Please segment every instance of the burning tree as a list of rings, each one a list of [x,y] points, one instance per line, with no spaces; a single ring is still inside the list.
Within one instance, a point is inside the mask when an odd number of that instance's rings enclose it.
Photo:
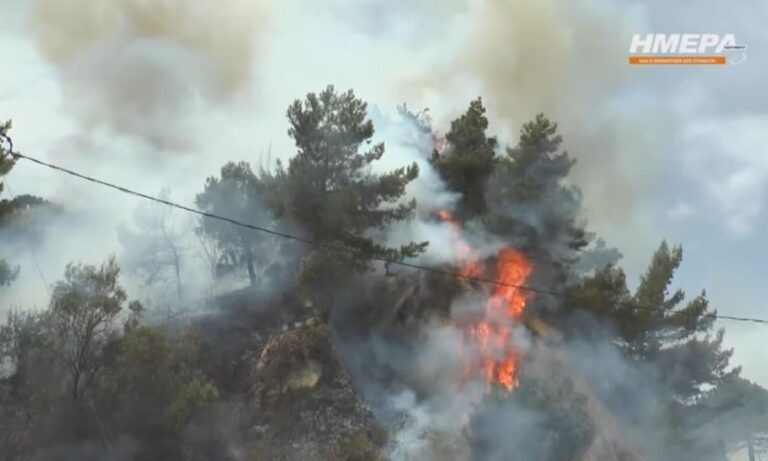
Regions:
[[[729,369],[730,350],[723,348],[723,332],[714,330],[714,315],[703,292],[685,305],[683,292],[668,289],[682,258],[682,249],[662,244],[634,293],[628,289],[625,273],[610,263],[586,275],[577,267],[592,237],[581,218],[581,196],[567,178],[574,161],[562,150],[556,124],[541,115],[523,126],[517,144],[497,157],[495,139],[486,135],[488,121],[479,98],[455,121],[432,163],[451,189],[463,195],[456,210],[443,210],[436,214],[453,235],[454,261],[419,277],[371,275],[374,259],[396,261],[421,254],[427,243],[410,242],[398,247],[376,243],[389,224],[411,219],[416,203],[403,201],[406,187],[419,175],[415,163],[378,175],[369,168],[384,155],[384,144],[371,144],[374,132],[365,104],[351,92],[337,93],[332,86],[293,103],[288,109],[289,131],[299,152],[283,167],[255,174],[247,163],[229,163],[208,180],[196,203],[204,210],[242,221],[290,226],[316,244],[296,258],[292,244],[280,245],[252,230],[204,218],[199,229],[217,243],[217,263],[245,270],[253,286],[265,271],[264,257],[276,255],[295,263],[300,275],[264,306],[250,291],[238,307],[193,324],[201,332],[214,330],[204,341],[129,322],[121,336],[117,321],[127,299],[113,259],[99,267],[72,264],[54,291],[49,309],[39,315],[12,316],[8,325],[0,328],[0,358],[17,365],[10,379],[0,379],[0,444],[14,456],[32,455],[41,445],[69,442],[68,437],[51,437],[41,429],[56,425],[48,404],[86,409],[85,395],[94,415],[77,415],[97,422],[104,442],[126,433],[149,445],[159,440],[181,454],[179,438],[193,426],[204,434],[221,403],[244,402],[242,391],[251,388],[258,397],[260,425],[246,417],[240,436],[253,439],[254,432],[279,434],[280,439],[260,438],[258,456],[270,450],[296,458],[294,410],[310,410],[307,442],[338,443],[344,451],[376,456],[381,442],[348,429],[373,422],[345,373],[382,380],[365,382],[391,400],[393,389],[413,391],[401,409],[410,410],[443,441],[445,457],[459,452],[482,459],[532,459],[548,461],[637,460],[643,455],[664,461],[723,460],[725,443],[735,446],[768,428],[752,407],[728,418],[734,393],[764,405],[765,396],[738,379],[738,369]],[[342,322],[344,331],[307,315],[293,293],[308,288],[311,294],[344,286],[354,306],[409,305],[441,313],[413,326],[387,321],[375,328],[358,328],[355,322]],[[356,360],[335,360],[341,349],[380,349],[389,340],[398,344],[382,366],[363,352]],[[450,406],[446,425],[423,415],[430,406]],[[748,431],[725,432],[747,418],[755,418]],[[355,348],[331,342],[349,332]],[[171,251],[160,260],[178,268],[178,256]],[[39,381],[54,389],[46,395],[30,385]],[[98,434],[85,426],[72,440]],[[647,436],[646,447],[631,446],[637,435]],[[427,119],[417,118],[420,130],[430,130]],[[436,329],[441,334],[436,347],[429,337]],[[8,172],[9,160],[3,156],[0,173]],[[332,434],[349,436],[351,448]],[[355,321],[363,309],[349,309]],[[482,235],[483,241],[471,239],[469,231]],[[439,350],[422,356],[419,348]],[[543,334],[558,328],[563,335]],[[62,375],[70,386],[61,390]]]
[[[491,267],[484,261],[475,256],[476,252],[465,242],[460,239],[457,232],[455,244],[457,253],[465,260],[459,269],[459,273],[466,277],[482,279],[490,279],[497,283],[489,294],[482,314],[479,319],[472,319],[466,330],[471,341],[479,350],[479,357],[469,359],[465,366],[465,378],[473,378],[478,374],[483,376],[488,386],[500,385],[509,392],[518,386],[517,377],[520,358],[512,339],[513,329],[521,324],[529,293],[516,287],[523,286],[531,274],[532,268],[531,262],[521,253],[509,247],[503,248],[497,253],[495,265]],[[457,231],[460,227],[453,219],[450,213],[443,211],[438,215]]]
[[[465,217],[474,217],[486,232],[503,243],[502,249],[490,258],[483,259],[467,242],[457,239],[455,245],[456,253],[462,262],[458,270],[462,275],[493,280],[501,284],[491,289],[482,319],[470,327],[470,336],[476,339],[483,353],[482,366],[488,382],[497,382],[510,391],[515,387],[519,360],[511,345],[513,326],[522,324],[532,293],[516,287],[523,286],[534,276],[553,289],[566,280],[570,265],[577,260],[577,252],[588,244],[588,235],[578,217],[580,210],[580,195],[578,190],[566,184],[565,180],[574,162],[566,152],[559,152],[562,138],[557,132],[557,125],[540,114],[522,127],[517,145],[507,149],[507,157],[495,157],[496,140],[484,134],[488,124],[481,99],[471,102],[468,112],[452,122],[450,131],[446,136],[450,146],[446,154],[435,158],[433,162],[451,189],[463,194],[459,207]],[[456,235],[462,233],[462,221],[444,210],[438,217],[450,225]]]
[[[607,252],[604,244],[596,249],[606,253],[602,268],[591,274],[574,277],[589,241],[595,237],[588,232],[581,218],[581,193],[566,181],[574,162],[566,152],[559,150],[563,139],[557,133],[557,125],[540,114],[534,120],[523,125],[517,146],[508,149],[506,157],[496,159],[486,182],[485,211],[476,213],[474,224],[502,242],[502,248],[487,258],[461,237],[464,223],[447,211],[439,212],[439,218],[450,226],[455,236],[454,249],[459,261],[457,272],[463,276],[486,279],[511,285],[477,289],[486,292],[486,302],[479,317],[468,321],[467,336],[478,352],[474,363],[465,364],[468,375],[479,374],[493,387],[508,391],[518,388],[521,369],[527,362],[520,350],[514,346],[514,331],[541,314],[550,325],[564,329],[568,340],[593,341],[597,344],[612,344],[605,336],[611,330],[582,321],[573,322],[572,310],[583,308],[611,323],[619,334],[613,342],[633,367],[648,367],[664,389],[663,413],[674,421],[665,433],[676,434],[674,444],[667,441],[664,449],[672,459],[683,459],[684,453],[722,453],[718,438],[703,446],[691,432],[690,419],[705,391],[739,373],[728,366],[731,352],[722,347],[723,331],[712,332],[714,316],[703,293],[682,307],[683,292],[667,293],[669,285],[682,257],[682,250],[662,244],[635,294],[629,292],[623,272],[612,265],[619,254]],[[544,418],[549,415],[552,421],[568,421],[562,412],[578,412],[578,404],[569,410],[568,398],[556,405],[547,398],[520,399],[516,392],[508,395]],[[530,285],[534,285],[565,294],[562,305],[566,309],[527,309],[547,301],[514,286]],[[581,431],[576,423],[574,444],[583,447],[589,446],[590,430]],[[535,395],[548,387],[529,375]],[[466,124],[471,111],[452,123],[452,129]],[[581,384],[581,390],[572,396],[587,395],[592,403],[598,400]],[[574,454],[566,451],[552,459],[573,459]],[[572,380],[579,381],[578,373],[559,370]],[[438,157],[436,167],[451,158],[450,148],[444,159]],[[561,431],[560,436],[571,429],[552,423]],[[610,407],[597,413],[612,411],[622,412],[620,408]],[[466,166],[467,178],[472,176],[473,166]],[[461,175],[461,167],[456,167],[455,174]],[[467,193],[451,184],[452,189]]]

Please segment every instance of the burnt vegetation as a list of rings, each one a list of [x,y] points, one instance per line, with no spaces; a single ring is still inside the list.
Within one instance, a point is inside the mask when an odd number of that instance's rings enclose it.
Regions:
[[[14,309],[0,328],[0,459],[316,460],[445,459],[578,461],[603,460],[726,460],[726,453],[768,429],[768,392],[739,377],[704,291],[692,298],[673,288],[674,274],[683,261],[682,248],[662,242],[634,291],[620,265],[621,254],[592,233],[584,220],[579,190],[567,181],[575,160],[565,151],[555,123],[540,114],[524,124],[514,145],[504,146],[490,133],[482,99],[473,100],[443,136],[434,131],[426,114],[402,110],[402,122],[414,128],[425,162],[456,197],[455,221],[463,230],[515,249],[531,261],[533,272],[525,281],[550,293],[527,294],[527,307],[518,320],[529,344],[521,352],[517,387],[511,392],[494,385],[472,408],[459,432],[428,424],[419,457],[408,455],[397,436],[409,411],[390,402],[404,388],[419,402],[434,404],[446,396],[421,352],[429,341],[428,329],[459,322],[452,307],[492,290],[482,282],[392,266],[428,253],[434,241],[384,239],[392,228],[419,219],[436,221],[407,191],[421,172],[416,162],[382,172],[371,167],[388,155],[386,145],[377,141],[367,105],[351,91],[340,92],[330,86],[290,105],[287,116],[296,154],[271,169],[255,169],[246,161],[227,163],[201,186],[195,205],[206,212],[300,236],[312,245],[205,217],[183,230],[164,207],[142,209],[132,227],[119,230],[122,254],[95,265],[74,261],[50,288],[50,302],[42,310]],[[36,232],[38,213],[67,213],[47,200],[28,196],[9,198],[0,199],[0,233],[6,241]],[[0,261],[0,294],[34,272],[8,253]],[[205,262],[209,283],[185,278],[185,269],[194,257]],[[13,160],[3,142],[0,174],[12,174]],[[461,270],[460,265],[442,262],[429,266],[451,274]],[[123,281],[127,276],[146,291],[131,294]],[[492,268],[498,261],[482,255],[480,263]],[[9,122],[0,126],[3,139],[11,134]],[[203,302],[192,298],[204,290]]]

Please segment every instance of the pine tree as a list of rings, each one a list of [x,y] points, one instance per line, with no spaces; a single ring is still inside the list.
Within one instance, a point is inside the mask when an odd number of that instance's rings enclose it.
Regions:
[[[288,108],[287,115],[290,125],[289,134],[295,142],[298,152],[289,162],[287,168],[279,167],[276,175],[281,201],[272,200],[272,209],[280,216],[298,224],[318,246],[313,247],[302,263],[301,279],[305,282],[338,281],[340,277],[369,270],[371,259],[397,260],[415,256],[425,249],[426,243],[408,243],[397,248],[387,247],[375,242],[370,234],[392,223],[411,218],[416,205],[415,200],[402,204],[406,186],[418,176],[418,167],[415,163],[383,174],[375,174],[370,171],[371,164],[383,157],[385,150],[383,142],[371,145],[374,132],[373,123],[367,118],[367,104],[356,97],[352,90],[338,94],[332,85],[318,94],[309,93],[304,101],[297,100]]]
[[[767,441],[765,435],[768,431],[768,391],[762,387],[741,377],[732,377],[707,393],[696,405],[690,419],[697,428],[712,438],[722,439],[731,450],[749,443],[751,438],[754,445],[757,438]]]
[[[738,373],[739,369],[728,371],[728,364],[733,351],[723,348],[723,329],[713,332],[716,310],[709,309],[709,302],[704,291],[680,308],[685,296],[683,290],[676,290],[670,296],[669,289],[675,272],[682,260],[682,248],[678,246],[670,249],[666,242],[662,242],[632,299],[619,313],[628,352],[639,360],[654,361],[663,370],[677,370],[667,376],[667,384],[678,398],[687,400],[699,397],[706,387],[719,385],[726,378]]]
[[[568,265],[576,260],[576,252],[586,246],[590,237],[579,219],[581,208],[581,195],[579,190],[567,183],[567,177],[575,162],[566,151],[558,152],[563,139],[557,132],[557,124],[550,121],[540,113],[534,120],[525,124],[521,130],[518,144],[513,148],[507,148],[507,157],[500,162],[489,180],[486,196],[489,210],[486,222],[490,230],[497,235],[506,236],[519,247],[537,253],[539,259],[552,261],[560,265]]]
[[[670,454],[668,460],[724,459],[719,439],[703,438],[697,435],[700,426],[707,422],[702,420],[701,403],[710,391],[737,378],[740,372],[739,368],[729,368],[729,361],[733,350],[723,348],[724,329],[714,331],[715,310],[711,309],[704,292],[684,304],[685,295],[682,290],[669,291],[676,270],[682,261],[682,247],[670,247],[664,241],[655,253],[635,292],[628,291],[624,271],[611,265],[597,272],[567,290],[563,305],[571,311],[586,310],[612,327],[581,330],[570,329],[567,333],[582,338],[614,331],[613,342],[621,348],[628,359],[647,369],[656,370],[647,379],[655,381],[660,400],[653,403],[661,405],[665,412],[663,420],[657,423],[666,425],[665,451]],[[706,416],[709,421],[720,413],[715,411]],[[590,323],[574,323],[580,326]],[[569,329],[567,321],[562,324]]]
[[[496,159],[495,152],[498,143],[495,137],[487,137],[488,120],[485,115],[486,110],[482,103],[482,99],[478,98],[471,102],[466,112],[451,123],[451,130],[445,135],[449,145],[448,151],[443,154],[435,152],[432,163],[450,190],[462,194],[456,215],[460,219],[468,220],[477,215],[485,213],[487,207],[485,201],[484,193],[486,181],[493,170]]]
[[[675,272],[682,260],[682,247],[670,247],[663,241],[643,276],[634,295],[628,290],[624,273],[620,268],[608,267],[583,280],[580,284],[569,289],[565,303],[567,307],[574,309],[587,309],[596,316],[612,323],[618,335],[616,339],[630,359],[651,364],[661,370],[665,386],[676,399],[687,401],[700,397],[705,390],[737,374],[739,370],[728,370],[732,350],[722,348],[724,330],[713,331],[716,311],[709,308],[709,302],[704,291],[682,306],[686,294],[681,290],[669,291]]]

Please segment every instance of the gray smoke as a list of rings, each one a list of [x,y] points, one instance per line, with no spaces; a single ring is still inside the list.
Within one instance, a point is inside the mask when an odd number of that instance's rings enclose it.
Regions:
[[[156,145],[174,148],[188,148],[184,132],[192,128],[184,124],[185,114],[200,104],[226,101],[245,88],[251,78],[258,47],[258,35],[267,13],[259,2],[233,1],[222,7],[216,2],[122,0],[104,3],[91,1],[63,2],[56,0],[35,0],[31,6],[31,27],[42,56],[59,70],[67,108],[88,128],[106,126],[121,133],[138,136]]]

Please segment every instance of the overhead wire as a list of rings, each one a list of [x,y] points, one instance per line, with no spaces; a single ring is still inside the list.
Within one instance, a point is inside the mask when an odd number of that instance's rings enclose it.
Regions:
[[[409,262],[397,259],[390,259],[375,255],[368,254],[363,250],[340,246],[314,240],[310,238],[288,233],[209,212],[136,191],[132,189],[83,174],[70,169],[46,162],[14,151],[11,139],[5,135],[5,139],[9,146],[8,154],[16,160],[22,159],[71,176],[130,195],[148,200],[207,218],[220,221],[277,237],[302,243],[311,246],[324,248],[329,250],[367,256],[372,260],[383,262],[388,265],[392,265],[482,284],[501,286],[561,298],[566,294],[562,292],[525,285],[515,284],[463,274],[456,272]],[[690,312],[683,310],[662,310],[649,307],[634,306],[633,309],[666,313],[664,314],[687,315],[715,319],[768,324],[768,319],[724,315],[706,312],[702,313]]]

